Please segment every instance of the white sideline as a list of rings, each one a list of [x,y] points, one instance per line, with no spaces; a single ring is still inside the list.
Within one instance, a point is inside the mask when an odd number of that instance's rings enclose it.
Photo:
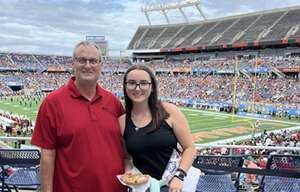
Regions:
[[[267,121],[280,123],[291,124],[300,126],[300,123],[285,121],[276,120],[268,119],[256,118],[252,117],[248,117],[236,115],[229,114],[218,112],[205,111],[194,109],[180,108],[180,110],[187,111],[191,111],[195,112],[202,113],[214,114],[220,116],[227,116],[231,117],[235,116],[240,118],[251,119],[257,119]]]

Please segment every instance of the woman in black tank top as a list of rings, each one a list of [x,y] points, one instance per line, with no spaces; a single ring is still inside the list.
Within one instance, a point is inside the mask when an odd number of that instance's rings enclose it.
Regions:
[[[125,101],[126,114],[120,117],[119,121],[121,130],[125,143],[126,149],[128,153],[128,157],[132,158],[133,165],[137,168],[144,174],[148,174],[155,179],[160,180],[173,151],[177,147],[177,142],[183,147],[182,159],[177,170],[178,174],[172,178],[168,185],[170,191],[181,191],[183,184],[184,176],[192,164],[196,153],[196,151],[187,121],[182,113],[174,104],[158,101],[158,88],[156,79],[151,69],[144,65],[134,65],[127,70],[124,77],[123,86]],[[126,166],[125,170],[128,171],[132,166],[131,162],[126,160]]]

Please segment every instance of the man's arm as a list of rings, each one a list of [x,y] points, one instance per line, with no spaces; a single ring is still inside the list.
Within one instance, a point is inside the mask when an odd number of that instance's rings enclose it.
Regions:
[[[41,192],[53,192],[53,180],[54,174],[55,160],[56,150],[46,149],[42,149],[41,156],[40,170],[41,180]]]

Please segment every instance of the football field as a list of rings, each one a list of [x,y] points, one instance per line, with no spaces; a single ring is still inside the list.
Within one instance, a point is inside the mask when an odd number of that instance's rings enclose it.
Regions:
[[[2,111],[11,112],[11,113],[20,115],[33,121],[35,121],[36,116],[38,112],[38,109],[41,103],[42,99],[37,97],[26,98],[22,96],[15,96],[11,97],[1,97],[0,102],[0,110]]]
[[[272,130],[296,127],[296,126],[300,126],[299,122],[282,119],[259,120],[259,128],[254,129],[254,124],[257,119],[246,118],[226,113],[214,112],[202,111],[195,109],[191,108],[187,108],[179,107],[185,115],[188,121],[191,131],[193,135],[193,138],[196,143],[204,143],[221,140],[248,135],[250,135],[254,132],[255,133],[262,132],[266,129],[267,130]],[[19,96],[14,96],[16,97],[3,98],[3,96],[0,100],[0,110],[5,111],[11,112],[25,117],[35,121],[36,116],[38,112],[38,108],[42,100],[35,98],[25,99]]]
[[[274,130],[289,128],[300,126],[299,122],[280,119],[260,119],[245,117],[243,117],[227,113],[214,112],[202,111],[190,108],[181,108],[187,119],[192,132],[194,141],[198,143],[204,143],[221,140],[249,135],[252,135],[253,131],[255,133],[263,132],[266,128],[267,131]],[[259,120],[259,124],[258,128],[255,128],[254,123]]]

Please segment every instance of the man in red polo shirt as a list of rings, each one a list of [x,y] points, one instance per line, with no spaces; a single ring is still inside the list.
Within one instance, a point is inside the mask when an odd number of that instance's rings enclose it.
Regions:
[[[72,67],[74,71],[74,76],[69,80],[68,84],[53,92],[46,97],[41,106],[38,115],[31,143],[42,148],[41,163],[41,192],[124,192],[125,188],[117,180],[116,175],[124,173],[124,154],[121,142],[121,135],[118,122],[118,118],[124,111],[122,105],[114,95],[99,86],[97,82],[100,75],[100,68],[99,53],[96,45],[92,43],[84,41],[76,45],[74,51]]]

